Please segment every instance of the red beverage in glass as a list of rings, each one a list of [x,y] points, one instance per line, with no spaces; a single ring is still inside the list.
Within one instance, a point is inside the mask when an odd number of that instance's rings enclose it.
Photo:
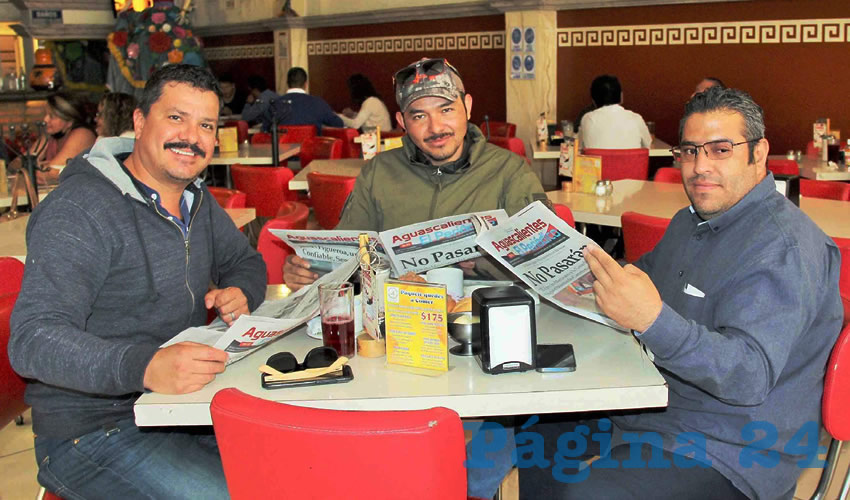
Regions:
[[[353,317],[333,316],[329,318],[322,318],[323,345],[335,348],[340,356],[352,357],[355,353],[355,336],[354,321]]]

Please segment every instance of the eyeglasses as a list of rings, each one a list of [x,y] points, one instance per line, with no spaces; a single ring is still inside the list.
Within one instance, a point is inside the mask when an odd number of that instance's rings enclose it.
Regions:
[[[409,85],[417,83],[427,78],[447,73],[452,70],[456,75],[460,75],[457,69],[452,66],[445,58],[436,58],[434,59],[426,59],[401,69],[393,77],[393,84],[396,89],[403,85]]]
[[[325,346],[319,346],[308,352],[304,359],[303,363],[299,363],[294,355],[290,352],[283,352],[277,353],[268,358],[266,364],[282,373],[286,373],[314,368],[322,368],[330,366],[340,357],[337,352],[333,347]]]
[[[683,163],[690,163],[695,162],[701,147],[704,150],[707,157],[712,160],[721,160],[726,159],[732,156],[734,147],[741,145],[760,141],[761,138],[734,143],[729,140],[722,140],[712,141],[697,145],[680,145],[669,150],[673,155],[676,161]]]

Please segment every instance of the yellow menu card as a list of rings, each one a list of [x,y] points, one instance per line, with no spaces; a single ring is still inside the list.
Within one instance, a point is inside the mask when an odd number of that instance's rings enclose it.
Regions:
[[[387,363],[419,369],[444,372],[448,370],[448,347],[446,301],[446,285],[389,280],[384,284],[386,341]]]
[[[601,164],[602,160],[600,156],[578,155],[575,159],[573,170],[573,184],[575,191],[586,193],[594,193],[596,184],[601,178]]]
[[[237,131],[237,127],[218,128],[219,152],[234,152],[238,151]]]

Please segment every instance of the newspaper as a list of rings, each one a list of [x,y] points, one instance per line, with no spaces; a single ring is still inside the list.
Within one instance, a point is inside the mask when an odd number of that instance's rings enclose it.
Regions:
[[[318,286],[325,283],[346,281],[358,267],[357,257],[352,257],[334,270],[321,277],[315,282],[282,299],[263,302],[253,313],[239,316],[233,324],[229,327],[219,318],[206,327],[189,327],[159,347],[165,347],[181,342],[189,341],[205,344],[223,350],[229,354],[227,365],[235,362],[304,323],[319,313]]]
[[[481,248],[495,258],[539,294],[565,310],[620,330],[625,329],[608,317],[597,307],[592,287],[594,278],[583,256],[583,249],[589,245],[597,245],[593,241],[572,228],[538,200],[496,227],[489,227],[485,224],[481,225],[476,241]]]
[[[358,254],[359,246],[359,234],[364,233],[368,234],[370,240],[369,245],[384,259],[388,259],[378,236],[378,232],[370,231],[342,230],[338,231],[271,229],[271,233],[280,239],[294,250],[297,255],[309,262],[311,271],[321,274],[331,271]]]

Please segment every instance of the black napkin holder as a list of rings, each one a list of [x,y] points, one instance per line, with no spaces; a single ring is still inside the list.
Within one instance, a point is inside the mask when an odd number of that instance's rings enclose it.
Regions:
[[[472,293],[472,315],[480,320],[481,348],[477,359],[483,371],[489,374],[496,374],[528,371],[536,368],[536,329],[534,299],[518,286],[500,286],[477,289]]]

